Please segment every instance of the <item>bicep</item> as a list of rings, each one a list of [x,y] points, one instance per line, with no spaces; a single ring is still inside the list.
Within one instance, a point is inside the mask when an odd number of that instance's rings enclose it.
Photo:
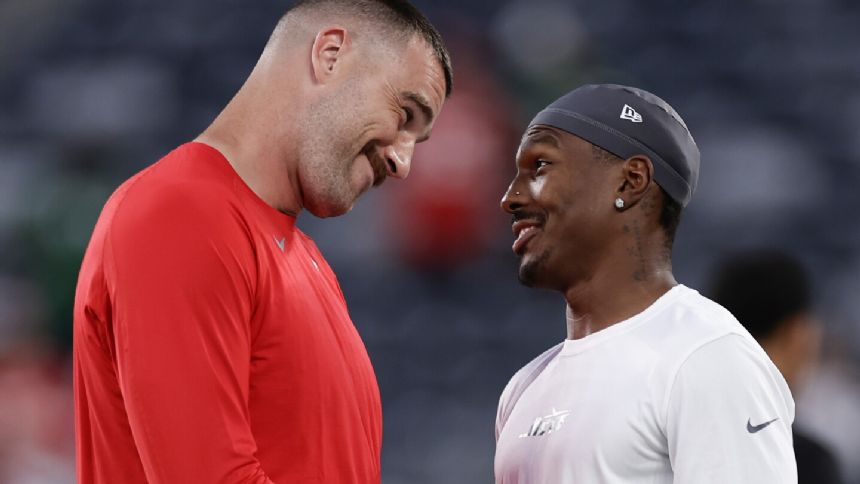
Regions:
[[[726,335],[699,348],[683,363],[676,376],[668,401],[666,415],[666,430],[671,461],[676,482],[719,483],[723,482],[769,484],[796,482],[796,470],[792,445],[791,425],[793,420],[793,404],[785,382],[761,350],[739,335]],[[757,430],[757,426],[772,420],[770,424]]]

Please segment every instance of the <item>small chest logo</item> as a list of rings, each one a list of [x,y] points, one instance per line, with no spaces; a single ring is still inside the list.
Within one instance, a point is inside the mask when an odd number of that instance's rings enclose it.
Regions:
[[[273,238],[280,251],[283,252],[285,251],[285,238],[278,239],[277,237],[273,236]]]
[[[537,437],[553,433],[561,428],[570,412],[571,411],[557,411],[554,407],[551,414],[536,418],[527,432],[519,435],[518,438]]]

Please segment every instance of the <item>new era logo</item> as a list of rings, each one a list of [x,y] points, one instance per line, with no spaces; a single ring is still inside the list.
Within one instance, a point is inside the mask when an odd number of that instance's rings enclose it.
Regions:
[[[622,119],[628,120],[635,123],[640,123],[644,121],[641,115],[631,107],[629,105],[625,104],[619,117]]]

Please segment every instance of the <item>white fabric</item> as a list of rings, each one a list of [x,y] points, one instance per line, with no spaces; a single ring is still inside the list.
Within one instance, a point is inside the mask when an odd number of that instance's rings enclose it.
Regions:
[[[513,377],[501,396],[496,424],[495,476],[497,484],[713,484],[791,484],[797,482],[791,430],[795,406],[785,380],[759,345],[727,310],[681,284],[670,290],[642,313],[581,339],[563,341],[528,364]],[[778,419],[754,432],[759,425]]]

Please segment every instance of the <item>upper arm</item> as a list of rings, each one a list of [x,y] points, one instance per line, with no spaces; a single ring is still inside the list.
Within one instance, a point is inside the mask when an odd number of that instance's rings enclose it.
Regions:
[[[495,439],[498,443],[499,437],[509,415],[510,411],[509,404],[508,404],[510,388],[512,381],[506,386],[501,395],[498,403],[495,424]]]
[[[669,395],[666,411],[666,429],[671,463],[677,483],[719,483],[780,484],[797,482],[796,468],[792,444],[793,403],[785,381],[760,348],[740,335],[730,334],[709,342],[692,353],[680,367]],[[774,419],[771,423],[756,431],[757,426]]]
[[[251,341],[249,324],[253,306],[255,267],[253,248],[240,218],[229,203],[202,199],[175,189],[167,189],[144,200],[126,200],[114,217],[107,237],[106,256],[119,383],[128,418],[148,479],[153,482],[268,482],[254,456],[256,446],[248,421],[248,401]]]

